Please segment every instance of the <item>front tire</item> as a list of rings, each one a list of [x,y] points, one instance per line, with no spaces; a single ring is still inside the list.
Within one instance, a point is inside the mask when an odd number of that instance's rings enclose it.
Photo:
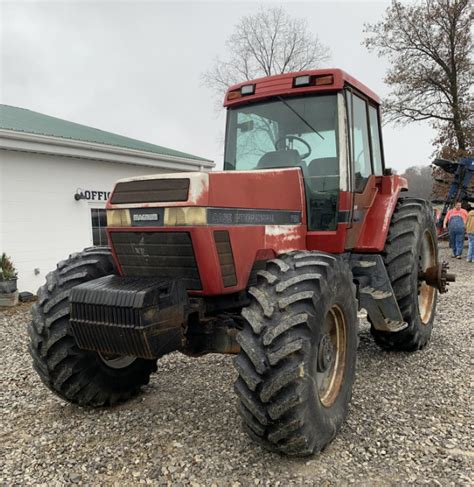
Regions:
[[[330,443],[341,427],[347,414],[355,373],[357,341],[357,304],[350,269],[341,259],[321,252],[296,251],[268,262],[266,271],[260,271],[257,286],[249,290],[251,305],[242,311],[244,326],[237,339],[242,348],[234,362],[239,375],[234,387],[240,403],[238,407],[246,431],[256,442],[268,449],[290,455],[305,456],[321,450]]]
[[[398,202],[391,221],[383,256],[384,262],[403,318],[408,325],[404,330],[393,333],[378,330],[371,326],[371,332],[377,344],[384,350],[413,352],[425,348],[431,336],[435,314],[437,298],[437,290],[433,287],[429,286],[418,278],[419,273],[430,267],[438,264],[438,257],[437,234],[431,205],[424,200],[412,198],[400,198]]]
[[[57,395],[70,402],[83,406],[105,406],[124,401],[138,394],[141,386],[148,383],[150,374],[156,370],[156,361],[130,357],[110,357],[101,355],[95,352],[79,349],[71,332],[69,320],[69,293],[74,286],[116,272],[110,250],[104,247],[93,247],[72,255],[66,260],[59,263],[56,270],[47,275],[45,284],[38,290],[38,302],[32,307],[32,320],[27,328],[30,339],[29,350],[33,360],[33,365],[44,384]]]

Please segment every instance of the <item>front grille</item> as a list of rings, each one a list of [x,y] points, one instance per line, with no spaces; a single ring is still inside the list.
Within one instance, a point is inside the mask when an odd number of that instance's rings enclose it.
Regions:
[[[117,184],[111,198],[111,204],[118,204],[147,203],[154,202],[170,202],[187,201],[188,197],[190,181],[189,179],[181,179],[167,178],[165,179],[151,179],[123,182]]]
[[[237,283],[234,260],[228,231],[214,231],[214,238],[219,260],[221,269],[221,273],[224,287],[228,287],[235,286]]]
[[[178,279],[183,280],[187,290],[202,290],[201,282],[192,244],[191,238],[188,232],[113,232],[111,235],[112,243],[124,276],[145,277],[153,277],[165,279]]]

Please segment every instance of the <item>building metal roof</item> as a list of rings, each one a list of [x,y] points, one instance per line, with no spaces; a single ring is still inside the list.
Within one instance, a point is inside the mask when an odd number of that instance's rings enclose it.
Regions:
[[[0,130],[6,130],[53,137],[70,140],[118,147],[151,153],[166,157],[192,160],[197,162],[212,163],[209,159],[202,158],[194,155],[134,139],[98,129],[69,121],[26,109],[7,105],[0,105]]]

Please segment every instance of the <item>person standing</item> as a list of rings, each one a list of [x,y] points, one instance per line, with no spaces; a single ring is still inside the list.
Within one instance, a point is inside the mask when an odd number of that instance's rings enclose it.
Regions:
[[[465,227],[468,215],[467,211],[461,207],[461,202],[456,202],[454,207],[448,211],[444,221],[444,228],[448,227],[449,232],[450,246],[453,253],[453,257],[460,259],[461,257],[464,245],[464,239]]]
[[[471,209],[468,214],[466,225],[466,231],[468,238],[468,249],[467,262],[474,262],[474,209]]]

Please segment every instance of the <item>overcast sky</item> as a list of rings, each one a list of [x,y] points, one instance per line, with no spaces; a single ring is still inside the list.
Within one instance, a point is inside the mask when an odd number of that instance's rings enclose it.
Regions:
[[[223,152],[224,112],[216,113],[212,92],[201,82],[202,72],[208,68],[216,55],[226,56],[225,42],[240,16],[257,11],[260,4],[256,2],[202,2],[76,1],[0,1],[1,35],[1,66],[0,103],[22,107],[98,128],[187,152],[214,160],[218,168],[222,167]],[[362,47],[364,22],[375,22],[381,18],[388,1],[344,1],[273,3],[284,7],[291,15],[307,19],[310,28],[331,50],[331,59],[327,67],[340,67],[366,84],[382,97],[388,91],[382,80],[388,64]],[[409,166],[430,163],[434,133],[427,125],[415,124],[403,129],[384,127],[386,165],[402,170]]]

